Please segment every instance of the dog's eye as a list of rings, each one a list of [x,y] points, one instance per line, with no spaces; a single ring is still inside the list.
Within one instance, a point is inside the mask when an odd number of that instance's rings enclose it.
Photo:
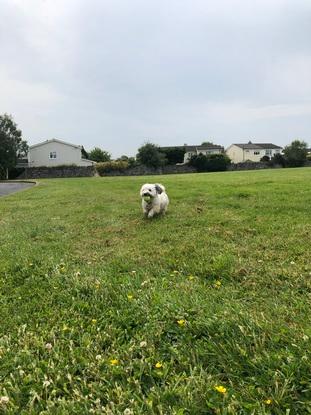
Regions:
[[[151,189],[148,190],[151,192]]]

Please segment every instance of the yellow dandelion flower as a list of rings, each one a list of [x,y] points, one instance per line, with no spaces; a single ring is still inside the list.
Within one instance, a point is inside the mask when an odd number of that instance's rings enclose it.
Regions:
[[[215,386],[215,390],[220,393],[223,394],[225,394],[227,390],[224,386],[218,385],[219,386]]]
[[[156,368],[159,369],[163,367],[163,364],[161,362],[157,362],[155,365]]]
[[[222,284],[220,280],[217,280],[214,285],[216,289],[217,288],[221,288],[220,287]]]
[[[177,323],[180,327],[185,326],[186,322],[184,319],[179,319],[181,320],[177,320]]]
[[[192,275],[188,276],[188,278],[189,280],[193,280],[195,278],[193,277],[195,276]]]
[[[272,402],[272,400],[270,399],[268,399],[264,401],[265,404],[270,405]]]
[[[178,274],[180,272],[178,270],[174,270],[173,272],[174,274]]]
[[[93,325],[94,323],[94,326],[97,322],[97,320],[96,319],[92,319],[91,321]]]
[[[110,361],[110,365],[113,366],[114,366],[118,365],[119,361],[116,359],[111,359]]]
[[[68,331],[69,329],[70,328],[66,325],[64,325],[62,330],[64,331]]]
[[[133,299],[133,295],[132,294],[128,294],[127,296],[128,300],[132,300]]]

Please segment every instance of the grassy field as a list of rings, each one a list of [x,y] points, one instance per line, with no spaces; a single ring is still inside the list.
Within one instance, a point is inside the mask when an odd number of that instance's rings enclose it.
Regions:
[[[291,169],[152,177],[60,179],[42,181],[35,188],[0,199],[0,413],[7,414],[225,414],[311,414],[310,311],[311,295],[311,169]],[[167,216],[149,221],[142,217],[138,190],[144,181],[160,181],[166,186],[171,202]]]

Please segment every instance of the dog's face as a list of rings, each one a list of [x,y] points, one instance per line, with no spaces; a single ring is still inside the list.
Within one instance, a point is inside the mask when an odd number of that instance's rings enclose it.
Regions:
[[[162,191],[161,187],[156,184],[144,184],[141,189],[140,192],[140,196],[143,197],[148,197],[148,196],[152,198],[156,197],[157,195],[162,193]]]

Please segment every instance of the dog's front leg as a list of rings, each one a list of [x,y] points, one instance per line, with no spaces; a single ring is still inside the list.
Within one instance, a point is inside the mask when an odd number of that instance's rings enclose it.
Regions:
[[[148,218],[152,218],[153,217],[155,213],[154,209],[151,209],[148,213]]]

